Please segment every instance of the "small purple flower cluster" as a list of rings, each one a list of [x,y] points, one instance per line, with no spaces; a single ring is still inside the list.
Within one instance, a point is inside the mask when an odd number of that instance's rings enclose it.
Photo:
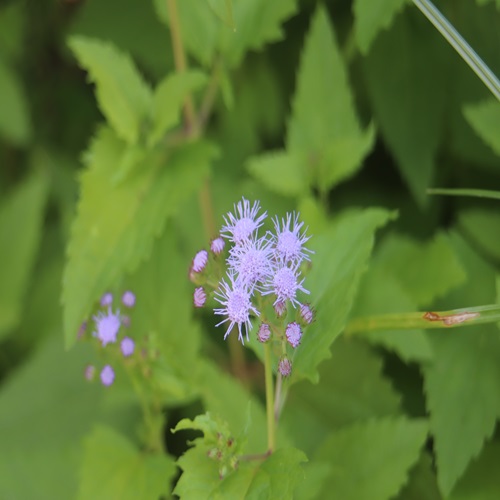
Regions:
[[[96,329],[92,333],[92,337],[96,338],[100,343],[103,348],[110,344],[117,344],[119,333],[121,326],[129,327],[130,323],[130,318],[125,315],[120,315],[120,311],[113,312],[112,306],[113,300],[113,295],[108,292],[103,295],[100,301],[100,306],[107,309],[99,311],[93,318]],[[120,340],[120,350],[123,357],[130,357],[134,352],[135,348],[135,344],[132,338],[125,336]],[[115,377],[115,372],[111,365],[107,364],[102,369],[100,373],[100,379],[103,385],[108,386],[113,384]],[[134,307],[136,298],[134,293],[130,291],[126,291],[121,298],[122,303],[125,307],[130,308]],[[93,365],[88,365],[85,369],[85,378],[88,380],[93,380],[96,370]],[[86,322],[83,323],[78,335],[80,339],[87,326]]]
[[[244,344],[244,333],[247,341],[252,327],[251,317],[262,317],[269,296],[277,318],[284,322],[288,314],[288,304],[294,309],[298,308],[296,320],[284,325],[280,334],[280,328],[263,319],[256,338],[261,342],[267,342],[272,338],[282,341],[283,347],[279,370],[283,376],[289,376],[292,364],[286,355],[286,341],[294,349],[301,343],[302,327],[311,323],[313,319],[313,312],[310,306],[299,301],[299,294],[310,294],[303,286],[304,280],[301,274],[302,263],[309,260],[313,252],[304,246],[309,239],[298,214],[289,213],[281,220],[277,217],[273,218],[274,232],[267,231],[263,236],[259,236],[259,230],[263,225],[268,213],[260,213],[260,205],[258,201],[252,204],[244,198],[234,206],[234,212],[226,215],[220,236],[213,240],[211,246],[213,257],[205,250],[200,250],[194,257],[190,271],[190,279],[199,286],[194,291],[194,307],[203,307],[207,299],[206,287],[211,285],[214,289],[214,298],[221,306],[214,309],[214,313],[225,318],[216,325],[228,324],[224,338],[237,326],[239,340]],[[225,261],[227,269],[226,277],[214,276],[221,266],[216,266],[225,245],[224,239],[228,240],[230,247]]]

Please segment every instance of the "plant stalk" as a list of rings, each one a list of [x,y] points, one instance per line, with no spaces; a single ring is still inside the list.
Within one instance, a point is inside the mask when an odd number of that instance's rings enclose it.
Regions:
[[[273,376],[271,361],[271,349],[269,343],[264,343],[265,359],[265,376],[266,398],[267,421],[268,443],[268,452],[271,453],[275,450],[275,416],[274,399]]]

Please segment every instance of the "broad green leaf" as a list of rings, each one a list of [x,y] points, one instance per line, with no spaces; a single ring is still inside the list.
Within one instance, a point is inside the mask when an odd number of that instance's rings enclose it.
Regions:
[[[308,157],[308,163],[303,167],[307,172],[312,170],[318,188],[325,191],[354,173],[361,165],[363,159],[372,147],[374,135],[372,126],[362,132],[356,113],[344,66],[326,10],[322,7],[318,7],[310,26],[301,58],[297,81],[297,87],[294,98],[292,115],[289,121],[287,135],[287,152],[298,153]]]
[[[332,433],[328,436],[316,455],[316,460],[328,463],[331,468],[330,477],[324,482],[321,498],[327,498],[331,492],[335,492],[335,496],[344,500],[387,500],[397,494],[403,485],[407,482],[409,470],[417,461],[422,447],[427,436],[427,425],[425,420],[410,420],[404,417],[379,419],[355,424]]]
[[[287,196],[299,196],[307,193],[309,183],[308,174],[304,166],[306,163],[306,159],[297,155],[287,153],[283,151],[266,153],[250,159],[247,165],[248,171],[259,181],[265,186],[272,191]]]
[[[250,50],[259,50],[267,43],[283,39],[281,24],[296,12],[296,0],[284,0],[277,2],[269,2],[265,0],[239,0],[233,4],[233,21],[236,31],[222,23],[215,13],[205,1],[193,0],[184,0],[177,5],[182,31],[183,40],[188,51],[205,66],[210,66],[217,55],[221,55],[225,63],[232,67],[239,66],[246,52]],[[159,17],[165,22],[169,24],[169,15],[166,2],[162,0],[154,0]]]
[[[232,29],[236,31],[236,27],[234,24],[233,13],[232,0],[208,0],[208,4],[210,7],[220,19]]]
[[[157,498],[170,492],[170,483],[176,471],[173,459],[165,454],[149,454],[136,448],[129,440],[109,427],[97,425],[85,439],[83,461],[81,468],[81,477],[78,498],[82,500],[119,498],[124,500]]]
[[[500,156],[500,104],[496,99],[491,99],[477,104],[471,104],[464,107],[463,112],[467,120],[474,130],[483,140],[487,144],[491,147],[496,154]]]
[[[311,238],[311,246],[315,251],[311,273],[307,276],[306,285],[310,290],[311,301],[317,312],[315,320],[309,327],[293,360],[292,380],[297,381],[305,377],[316,383],[319,377],[317,367],[321,361],[330,357],[330,346],[334,339],[340,334],[346,323],[361,276],[364,272],[374,244],[375,231],[393,218],[394,214],[384,210],[375,208],[361,211],[353,211],[342,214],[323,234]]]
[[[403,177],[411,192],[420,205],[424,205],[428,202],[424,191],[432,182],[434,175],[435,159],[441,138],[445,97],[445,84],[441,53],[444,46],[433,28],[418,12],[409,11],[398,16],[390,31],[380,34],[364,62],[366,81],[376,119],[384,140],[395,159]]]
[[[359,340],[340,337],[332,344],[332,358],[319,366],[319,384],[313,385],[308,381],[299,382],[290,392],[280,420],[287,429],[295,445],[309,454],[314,452],[323,441],[326,434],[333,429],[361,420],[398,414],[400,410],[400,396],[395,392],[390,383],[382,374],[383,364],[382,359],[368,348]]]
[[[443,296],[452,289],[463,283],[466,278],[466,274],[461,263],[451,245],[448,236],[442,232],[436,234],[433,239],[425,243],[421,243],[401,235],[394,235],[387,238],[383,243],[377,255],[377,263],[388,272],[392,273],[401,284],[406,293],[421,307],[427,306],[434,300]]]
[[[45,207],[48,193],[48,178],[42,173],[33,175],[25,180],[7,197],[2,202],[0,206],[0,267],[0,339],[8,334],[19,322],[23,307],[22,303],[36,256],[41,238]]]
[[[387,313],[410,312],[418,310],[417,304],[408,291],[389,270],[376,263],[369,270],[362,280],[357,298],[353,308],[352,318],[382,314]],[[402,359],[409,362],[414,361],[426,361],[432,358],[432,348],[426,333],[422,330],[388,330],[362,332],[358,334],[374,345],[381,345],[386,348],[397,353]]]
[[[417,464],[411,469],[408,482],[400,492],[396,499],[397,500],[441,500],[442,498],[439,492],[437,484],[437,480],[431,456],[427,452],[423,452]]]
[[[256,499],[269,499],[279,498],[285,500],[294,498],[293,493],[297,484],[304,476],[301,464],[307,460],[304,454],[299,450],[292,448],[279,449],[263,461],[258,460],[245,462],[241,461],[237,469],[220,480],[217,468],[217,463],[207,456],[208,447],[200,445],[187,451],[178,461],[183,473],[175,488],[174,493],[185,499],[207,500],[213,498],[230,500],[235,498]]]
[[[480,456],[472,462],[464,475],[459,481],[448,498],[451,500],[497,500],[500,496],[500,483],[498,475],[498,465],[500,462],[500,444],[497,440],[486,444]]]
[[[430,428],[434,438],[439,487],[445,497],[449,494],[471,460],[480,453],[485,439],[489,438],[494,430],[496,421],[500,416],[500,335],[496,327],[491,325],[481,325],[454,330],[452,335],[447,335],[443,332],[432,333],[431,338],[435,355],[433,363],[424,368],[424,384],[428,408],[430,412]],[[468,280],[466,284],[451,294],[447,304],[458,303],[471,306],[495,302],[495,271],[478,257],[470,247],[458,236],[454,234],[452,240],[455,248],[468,273]],[[457,447],[456,436],[460,436],[460,446]]]
[[[168,129],[178,124],[180,120],[180,114],[185,98],[190,92],[199,88],[206,83],[206,76],[202,72],[193,70],[183,73],[176,73],[168,76],[161,81],[155,90],[153,100],[152,129],[149,135],[148,141],[151,145],[156,143]]]
[[[96,96],[101,110],[119,137],[131,144],[138,142],[142,134],[142,129],[150,112],[152,101],[152,94],[151,90],[138,71],[130,57],[110,43],[81,36],[71,36],[68,42],[80,65],[89,72],[90,79],[96,84]]]
[[[19,59],[23,50],[23,42],[25,34],[25,18],[26,10],[24,4],[17,3],[4,3],[0,9],[0,57],[5,55],[5,60]]]
[[[133,271],[150,251],[154,237],[160,233],[168,216],[172,215],[182,201],[189,197],[202,181],[215,149],[207,143],[193,143],[171,152],[166,161],[152,153],[137,170],[137,174],[115,187],[112,182],[115,164],[121,156],[125,146],[109,128],[102,128],[92,144],[88,158],[88,166],[81,178],[81,196],[68,248],[68,259],[63,282],[64,321],[66,345],[71,346],[75,339],[75,334],[80,324],[89,313],[92,304],[108,287],[112,286],[125,269]]]
[[[27,95],[25,95],[24,86],[21,80],[11,67],[0,58],[0,135],[17,146],[21,146],[26,145],[30,138],[31,134],[31,124],[29,114]]]
[[[496,259],[500,259],[500,236],[498,229],[500,222],[500,210],[489,210],[481,208],[471,208],[460,211],[458,215],[458,224],[466,237],[471,239],[478,247],[488,255]]]
[[[382,29],[386,29],[391,25],[394,18],[397,13],[402,10],[408,0],[383,0],[379,1],[363,0],[355,0],[353,6],[355,21],[354,25],[356,40],[362,54],[366,55],[373,41]]]

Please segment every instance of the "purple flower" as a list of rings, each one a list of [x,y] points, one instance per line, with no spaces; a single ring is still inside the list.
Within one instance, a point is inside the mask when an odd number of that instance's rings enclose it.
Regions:
[[[94,334],[101,342],[103,347],[110,343],[116,342],[116,338],[120,327],[120,318],[119,314],[114,314],[111,310],[110,306],[107,313],[100,312],[92,318],[95,320],[97,329]]]
[[[195,256],[192,263],[192,270],[197,273],[202,272],[206,266],[206,265],[208,261],[208,252],[205,250],[200,250]]]
[[[134,293],[130,291],[125,291],[123,295],[122,296],[122,303],[127,307],[132,308],[135,304],[136,298]]]
[[[124,357],[127,357],[133,354],[135,348],[135,344],[133,340],[129,337],[124,337],[120,345],[121,351]]]
[[[115,376],[115,374],[113,368],[109,365],[105,365],[100,374],[100,378],[103,385],[108,386],[109,386],[113,383]]]
[[[246,285],[252,286],[263,281],[271,275],[272,271],[272,263],[271,261],[272,249],[268,240],[264,238],[256,240],[251,238],[232,248],[227,261],[230,267],[236,274],[237,280]]]
[[[111,305],[113,300],[113,296],[112,294],[108,292],[103,295],[100,300],[100,304],[103,308],[104,307]]]
[[[273,219],[276,235],[274,239],[276,256],[286,264],[290,262],[298,263],[304,259],[311,260],[307,253],[314,253],[303,246],[310,238],[305,235],[305,229],[301,234],[300,232],[304,222],[298,222],[299,215],[288,213],[286,219],[282,219],[280,223],[278,218]]]
[[[221,234],[238,245],[249,239],[258,228],[262,225],[263,221],[267,216],[266,212],[258,216],[260,205],[256,200],[251,208],[250,202],[244,198],[234,206],[235,215],[229,212],[224,219],[225,225],[222,227]]]
[[[85,367],[84,374],[85,378],[89,381],[93,380],[95,372],[95,367],[92,365],[88,365]]]
[[[250,315],[252,313],[258,316],[260,312],[251,304],[251,293],[246,285],[235,282],[233,273],[229,276],[230,284],[224,281],[221,282],[218,289],[215,294],[215,299],[225,307],[214,309],[214,314],[228,316],[225,319],[216,325],[217,326],[229,321],[229,326],[224,336],[225,340],[237,323],[239,332],[238,339],[244,344],[242,333],[242,324],[246,329],[246,337],[249,341],[248,332],[251,327]]]
[[[270,327],[267,323],[262,323],[259,329],[257,336],[259,341],[263,343],[267,342],[269,339],[271,334]]]
[[[274,304],[274,309],[276,314],[278,318],[281,318],[285,313],[286,315],[286,302],[282,301],[276,301]]]
[[[203,288],[204,287],[197,287],[194,292],[194,306],[198,308],[199,308],[203,307],[206,301],[206,294]]]
[[[302,332],[301,328],[299,324],[295,322],[292,322],[287,325],[285,332],[288,341],[293,348],[295,348],[299,345],[302,336]]]
[[[314,312],[312,308],[307,304],[301,304],[300,309],[300,315],[304,323],[304,324],[308,325],[313,321],[314,317]]]
[[[308,295],[309,291],[302,287],[303,279],[299,283],[298,268],[298,264],[291,268],[286,266],[279,267],[266,285],[266,289],[263,293],[263,296],[273,292],[276,296],[275,305],[280,302],[284,302],[288,299],[294,306],[298,304],[296,297],[296,293],[300,290]]]
[[[222,237],[218,237],[212,240],[211,245],[211,250],[215,255],[219,255],[223,251],[225,244],[225,242]]]
[[[279,371],[283,377],[288,377],[291,373],[292,366],[290,360],[285,357],[280,360],[278,367]]]

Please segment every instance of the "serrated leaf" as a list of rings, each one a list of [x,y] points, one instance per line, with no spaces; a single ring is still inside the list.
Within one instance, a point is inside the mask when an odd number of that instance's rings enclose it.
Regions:
[[[400,397],[382,373],[383,365],[382,359],[359,340],[340,337],[331,345],[332,357],[319,366],[319,384],[313,385],[307,381],[300,382],[291,391],[280,420],[294,439],[294,444],[310,455],[323,442],[325,434],[334,429],[361,420],[398,414],[400,410]]]
[[[374,2],[370,0],[355,0],[353,6],[355,21],[354,25],[356,40],[362,54],[366,55],[373,41],[381,30],[389,28],[396,14],[401,11],[407,0],[383,0]]]
[[[311,246],[315,251],[313,267],[305,282],[311,293],[311,299],[317,313],[314,323],[310,325],[293,360],[292,381],[297,381],[305,377],[314,382],[318,381],[317,366],[321,361],[330,357],[330,345],[344,327],[361,277],[373,248],[375,231],[387,223],[395,215],[385,210],[373,208],[362,211],[354,211],[343,214],[325,233],[311,239]]]
[[[452,289],[463,283],[466,278],[466,273],[452,246],[446,233],[440,232],[435,235],[433,239],[423,243],[418,242],[408,237],[400,235],[394,235],[387,238],[383,243],[377,255],[377,263],[384,269],[393,274],[401,284],[405,291],[420,307],[427,306],[434,300],[443,296]]]
[[[399,16],[389,32],[380,33],[364,63],[366,81],[377,123],[381,130],[384,140],[395,158],[402,175],[414,197],[422,206],[428,202],[424,190],[431,184],[434,174],[436,153],[440,143],[444,113],[445,91],[445,84],[442,66],[441,51],[444,45],[425,18],[417,17],[421,13],[411,11]]]
[[[18,146],[26,145],[30,138],[31,134],[31,125],[30,121],[27,96],[25,94],[23,83],[15,72],[0,58],[0,134],[9,141]]]
[[[158,85],[155,90],[153,100],[152,129],[148,138],[149,145],[154,145],[168,129],[178,124],[180,120],[180,114],[182,106],[187,95],[194,90],[201,88],[207,81],[206,75],[200,71],[191,70],[187,72],[170,75],[163,79]]]
[[[491,442],[486,444],[479,458],[473,461],[448,498],[451,500],[497,500],[500,496],[500,482],[498,476],[498,465],[500,462],[500,442]]]
[[[233,19],[236,30],[221,23],[217,16],[205,1],[191,0],[184,0],[177,5],[183,34],[183,40],[188,51],[205,66],[211,66],[215,57],[220,54],[228,66],[237,68],[248,50],[259,50],[267,43],[277,41],[283,38],[281,24],[296,12],[296,0],[283,0],[279,2],[269,2],[265,0],[240,0],[233,4]],[[166,3],[161,0],[155,0],[155,6],[159,16],[164,22],[169,23],[169,18]]]
[[[81,178],[81,196],[68,248],[68,262],[64,273],[63,291],[65,338],[68,348],[74,342],[77,329],[89,312],[92,304],[119,276],[126,269],[132,272],[141,260],[149,254],[154,237],[160,233],[168,216],[173,214],[180,203],[187,198],[201,183],[215,149],[207,143],[193,143],[171,152],[164,165],[162,159],[151,153],[134,176],[115,187],[112,182],[114,166],[121,156],[125,146],[110,129],[102,128],[91,146],[88,166]]]
[[[346,500],[387,500],[396,494],[407,481],[410,468],[416,463],[427,435],[427,423],[423,420],[410,420],[404,417],[387,418],[351,425],[329,435],[316,455],[316,460],[328,463],[331,467],[331,476],[325,481],[321,498],[327,498],[330,492],[335,492],[336,497]]]
[[[396,498],[396,500],[442,500],[437,484],[437,480],[431,456],[427,452],[423,452],[417,464],[411,469],[409,476],[409,480]]]
[[[500,259],[500,240],[497,229],[500,223],[500,212],[492,209],[489,210],[481,208],[472,208],[461,210],[458,214],[458,225],[467,237],[473,240],[478,247],[487,254],[496,259]]]
[[[322,190],[326,190],[352,174],[359,168],[365,155],[369,152],[373,143],[373,128],[363,132],[357,118],[344,64],[335,40],[335,35],[326,10],[319,6],[313,17],[302,54],[293,103],[293,111],[287,128],[287,152],[307,155],[310,163],[308,169],[312,168],[315,175],[315,184]]]
[[[78,498],[82,500],[119,498],[124,500],[158,498],[170,491],[170,483],[176,471],[173,459],[165,454],[148,454],[139,450],[126,438],[109,427],[97,425],[85,440],[83,460],[81,468],[81,479]]]
[[[272,191],[287,196],[298,196],[307,193],[309,183],[307,177],[307,173],[304,167],[306,160],[298,155],[294,155],[283,151],[278,151],[260,155],[250,159],[247,165],[248,171],[259,181],[266,187]]]
[[[464,106],[463,112],[467,120],[474,130],[483,140],[487,144],[491,147],[496,154],[500,156],[500,103],[493,98],[478,104],[472,104]]]
[[[101,110],[119,137],[131,144],[137,143],[141,135],[145,120],[148,116],[151,108],[152,98],[151,90],[138,71],[131,58],[117,48],[113,44],[94,39],[81,36],[73,36],[69,38],[68,44],[78,60],[80,65],[88,71],[91,79],[96,84],[96,96]]]
[[[0,274],[0,339],[4,336],[18,324],[22,313],[23,299],[40,242],[44,217],[44,210],[48,194],[48,178],[41,174],[36,174],[27,179],[8,196],[3,200],[0,206]]]

